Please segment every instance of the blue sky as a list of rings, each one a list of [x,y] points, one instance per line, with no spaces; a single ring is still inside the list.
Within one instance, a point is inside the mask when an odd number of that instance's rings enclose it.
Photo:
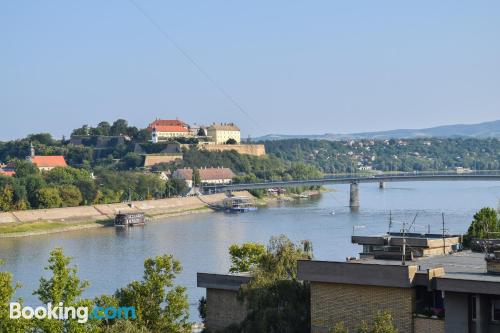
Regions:
[[[237,122],[245,135],[256,136],[269,133],[309,134],[331,132],[339,133],[404,128],[417,128],[444,124],[481,122],[500,118],[500,1],[232,1],[181,1],[135,0],[199,65],[251,115],[252,121],[225,97],[127,0],[35,1],[2,1],[0,10],[0,140],[22,137],[30,133],[48,131],[58,137],[83,124],[95,124],[101,120],[111,121],[121,116],[136,126],[144,126],[155,118],[179,118],[191,123]]]

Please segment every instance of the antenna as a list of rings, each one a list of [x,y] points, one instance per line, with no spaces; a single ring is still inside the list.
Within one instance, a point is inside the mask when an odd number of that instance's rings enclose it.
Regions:
[[[418,212],[417,212],[414,217],[413,220],[408,229],[408,231],[410,231],[412,226],[416,225],[415,224],[416,219],[418,215]]]
[[[443,254],[446,254],[446,237],[445,232],[446,234],[447,229],[445,229],[445,223],[444,212],[442,212],[442,231],[443,249]]]
[[[393,222],[392,217],[392,209],[390,212],[389,220],[388,233],[392,232],[391,231],[392,226]]]
[[[406,264],[406,222],[403,222],[403,230],[402,228],[403,240],[402,257],[402,265],[405,266]]]

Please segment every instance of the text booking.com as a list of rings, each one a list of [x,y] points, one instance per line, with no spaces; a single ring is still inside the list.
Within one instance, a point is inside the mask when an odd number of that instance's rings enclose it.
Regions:
[[[85,323],[90,319],[97,319],[101,320],[112,319],[136,319],[136,311],[135,307],[116,307],[112,306],[108,307],[95,306],[90,312],[89,308],[84,306],[80,307],[66,306],[61,302],[56,305],[49,303],[45,306],[32,307],[24,306],[17,302],[11,302],[9,306],[9,315],[11,319],[46,319],[66,320],[71,319],[77,320],[78,323]]]

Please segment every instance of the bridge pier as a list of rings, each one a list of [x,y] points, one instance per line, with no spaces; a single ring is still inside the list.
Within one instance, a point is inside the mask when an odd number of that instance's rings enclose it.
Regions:
[[[380,181],[379,184],[379,189],[384,189],[385,187],[385,182],[384,181]]]
[[[350,198],[349,205],[351,209],[358,209],[360,205],[359,198],[359,184],[354,182],[350,184]]]

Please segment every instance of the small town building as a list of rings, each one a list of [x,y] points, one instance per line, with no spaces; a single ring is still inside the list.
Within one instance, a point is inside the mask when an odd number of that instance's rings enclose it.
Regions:
[[[63,155],[57,155],[41,156],[35,154],[35,150],[32,144],[30,144],[30,154],[27,158],[28,162],[29,161],[34,165],[41,171],[49,171],[57,167],[61,167],[64,168],[68,166]]]
[[[178,138],[190,137],[191,135],[190,131],[184,127],[178,126],[157,126],[152,130],[151,139],[154,144],[162,141]]]
[[[215,124],[215,123],[208,127],[207,132],[208,135],[215,144],[225,144],[229,139],[233,139],[238,145],[241,141],[241,136],[240,129],[233,123],[223,123]]]
[[[14,170],[4,169],[5,168],[0,168],[0,176],[4,176],[11,177],[15,175],[15,171]]]
[[[203,168],[197,169],[199,173],[201,183],[206,185],[221,184],[227,184],[231,183],[235,175],[231,169],[222,167],[212,168],[207,168]],[[193,187],[193,168],[182,168],[175,170],[172,174],[172,178],[185,180],[189,188]]]
[[[34,166],[35,165],[40,171],[49,171],[57,167],[62,167],[64,168],[68,166],[64,158],[64,156],[35,156],[30,158],[30,160]]]
[[[151,142],[156,143],[172,139],[184,137],[193,137],[189,125],[177,119],[173,120],[157,119],[155,121],[148,125],[147,129],[151,132]]]
[[[157,126],[178,126],[183,127],[187,129],[189,129],[189,125],[186,123],[178,119],[156,119],[156,120],[149,124],[147,128],[147,129],[151,130],[155,128]]]

